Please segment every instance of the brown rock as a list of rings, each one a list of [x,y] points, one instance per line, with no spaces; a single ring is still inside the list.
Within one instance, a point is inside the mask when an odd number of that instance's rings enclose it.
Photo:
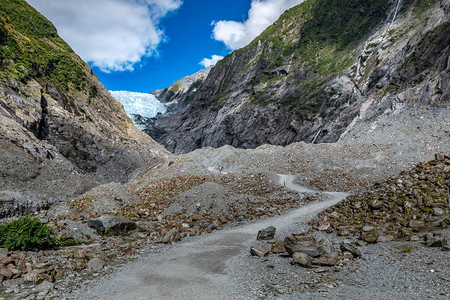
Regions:
[[[303,267],[307,268],[311,268],[312,266],[311,260],[310,256],[305,253],[298,252],[294,252],[292,255],[293,260],[292,262],[293,264],[297,264]]]
[[[179,241],[181,237],[180,234],[180,233],[177,229],[173,229],[171,230],[165,234],[165,235],[162,242],[165,243],[173,243]]]
[[[0,274],[4,276],[4,277],[8,279],[13,277],[14,273],[10,270],[5,268],[0,270]]]
[[[6,257],[0,260],[0,264],[2,264],[6,266],[7,265],[13,263],[11,264],[15,264],[15,260],[11,257]]]
[[[394,240],[396,238],[392,235],[379,235],[377,239],[377,242],[390,242]]]
[[[283,253],[287,252],[286,248],[284,246],[284,242],[282,241],[277,241],[272,245],[271,250],[271,252],[276,254]]]
[[[251,247],[250,252],[252,256],[264,257],[269,255],[270,251],[270,245],[262,242],[257,242]]]
[[[321,245],[316,243],[304,242],[306,243],[290,244],[284,244],[285,247],[287,251],[290,255],[293,255],[293,253],[298,252],[307,254],[312,257],[318,257],[326,253],[325,252],[325,251]]]
[[[318,257],[320,258],[313,259],[312,263],[315,265],[324,266],[334,266],[338,265],[340,261],[339,258],[335,257],[334,258],[330,257]]]
[[[292,236],[287,236],[284,240],[284,246],[286,247],[288,245],[305,244],[316,243],[316,241],[312,235],[290,235]]]
[[[376,243],[379,236],[379,233],[375,230],[377,229],[373,229],[373,230],[365,232],[366,231],[362,231],[361,234],[360,238],[365,241],[369,243]]]
[[[330,228],[331,224],[327,222],[323,222],[325,223],[320,223],[318,227],[318,230],[321,231],[326,231]]]

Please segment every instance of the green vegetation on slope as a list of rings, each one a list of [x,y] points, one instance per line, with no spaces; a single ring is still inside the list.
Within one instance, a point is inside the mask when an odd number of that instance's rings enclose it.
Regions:
[[[24,82],[31,78],[40,78],[45,77],[50,79],[67,89],[71,85],[79,89],[83,88],[85,81],[85,75],[82,68],[82,62],[77,57],[69,46],[58,36],[56,28],[49,21],[23,0],[2,0],[0,3],[0,78],[12,77]]]
[[[37,218],[30,216],[26,216],[17,219],[6,224],[0,225],[0,246],[10,250],[37,251],[55,247],[56,243],[53,231],[46,225],[41,223]]]
[[[258,67],[255,77],[250,83],[251,100],[265,105],[271,102],[277,102],[287,107],[291,110],[304,111],[306,115],[318,112],[321,106],[321,102],[327,98],[324,91],[324,84],[332,77],[341,73],[355,62],[356,56],[356,48],[365,37],[385,19],[389,4],[388,0],[343,0],[339,1],[329,0],[307,0],[301,4],[285,12],[278,20],[247,46],[234,52],[233,55],[246,64],[241,70],[247,71]],[[275,82],[286,82],[288,87],[295,87],[295,92],[287,95],[282,99],[273,98],[272,86],[276,86]],[[231,63],[231,55],[217,64],[222,68]],[[283,74],[277,71],[287,65],[291,66],[288,74]],[[266,86],[264,90],[255,92],[253,87],[263,84]],[[262,53],[255,65],[254,56],[262,47]],[[228,90],[222,88],[221,94],[227,94]],[[297,72],[303,75],[297,76],[292,76]]]
[[[50,229],[48,225],[44,224],[34,216],[28,215],[30,216],[24,216],[5,224],[0,224],[0,246],[9,250],[36,251],[50,249],[60,247],[76,245],[79,243],[71,239],[61,238],[56,238],[55,233]]]

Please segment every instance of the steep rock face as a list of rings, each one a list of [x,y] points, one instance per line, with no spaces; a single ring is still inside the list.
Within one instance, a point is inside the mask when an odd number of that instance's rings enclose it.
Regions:
[[[218,147],[228,144],[236,147],[253,148],[266,143],[280,145],[286,145],[297,141],[316,142],[335,142],[357,122],[362,121],[367,114],[380,114],[387,109],[398,106],[421,104],[429,105],[449,103],[448,44],[449,1],[414,0],[402,1],[371,1],[349,0],[344,3],[328,0],[308,0],[286,12],[260,36],[247,46],[230,54],[213,68],[192,101],[188,105],[160,118],[156,124],[163,133],[156,139],[172,152],[182,153],[206,146]]]
[[[160,90],[156,90],[152,92],[160,101],[167,104],[169,108],[178,105],[178,107],[186,105],[188,101],[192,100],[200,88],[207,77],[213,66],[205,68],[199,71],[194,74],[187,76],[175,82],[167,88]]]
[[[121,104],[112,97],[92,72],[89,66],[82,61],[58,35],[53,25],[24,1],[20,0],[7,0],[0,3],[0,196],[0,217],[13,213],[26,213],[34,209],[47,206],[54,202],[72,198],[101,183],[113,181],[127,181],[136,170],[149,167],[162,161],[168,155],[166,151],[146,135],[135,128],[131,121],[126,115]]]

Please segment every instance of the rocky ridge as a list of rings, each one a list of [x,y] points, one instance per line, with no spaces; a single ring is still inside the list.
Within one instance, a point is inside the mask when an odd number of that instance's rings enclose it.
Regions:
[[[376,118],[389,110],[406,109],[415,105],[424,105],[428,107],[448,107],[448,38],[449,1],[369,1],[352,0],[346,5],[339,5],[332,1],[321,0],[317,1],[306,1],[283,14],[279,20],[246,47],[232,53],[215,66],[188,105],[159,119],[156,126],[164,134],[154,137],[170,151],[176,153],[185,153],[204,146],[218,147],[226,145],[243,148],[254,148],[264,144],[287,145],[298,140],[312,143],[336,141],[357,124],[363,123],[373,127]]]
[[[175,82],[167,88],[151,92],[151,94],[155,95],[160,101],[164,103],[168,106],[170,110],[174,110],[186,105],[193,97],[201,87],[201,86],[211,70],[213,66],[211,66],[197,72],[194,74],[185,77]],[[179,105],[175,108],[173,107]]]
[[[24,1],[3,1],[0,5],[0,151],[0,205],[0,217],[16,214],[26,214],[40,208],[48,208],[50,204],[70,199],[87,191],[97,185],[112,181],[126,182],[136,170],[159,163],[168,157],[168,153],[159,145],[135,127],[125,113],[121,104],[115,100],[98,80],[88,65],[83,62],[58,35],[53,25]]]

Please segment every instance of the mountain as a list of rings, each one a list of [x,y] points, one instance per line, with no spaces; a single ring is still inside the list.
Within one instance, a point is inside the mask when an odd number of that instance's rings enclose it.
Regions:
[[[187,76],[175,82],[167,88],[160,90],[156,90],[151,93],[158,97],[161,102],[166,103],[170,106],[183,103],[188,100],[193,96],[194,96],[208,75],[212,68],[211,66],[197,72],[197,73]]]
[[[122,105],[111,96],[91,70],[58,35],[55,27],[45,18],[23,0],[2,0],[0,4],[0,186],[0,216],[17,213],[26,213],[37,208],[48,207],[51,203],[73,198],[97,185],[108,182],[125,182],[132,176],[136,176],[143,167],[150,167],[163,161],[168,155],[166,151],[145,134],[138,130],[126,115]]]
[[[330,0],[306,0],[301,4],[287,11],[271,26],[247,46],[232,53],[217,63],[195,93],[191,93],[185,105],[160,118],[156,124],[159,134],[155,139],[170,151],[176,153],[185,153],[204,146],[218,147],[226,145],[243,148],[254,148],[264,144],[285,145],[298,141],[313,143],[335,142],[345,135],[361,122],[371,123],[386,112],[409,108],[418,105],[448,107],[450,89],[448,65],[450,33],[449,26],[449,1],[425,0],[371,0],[367,1],[357,0],[334,1]]]

